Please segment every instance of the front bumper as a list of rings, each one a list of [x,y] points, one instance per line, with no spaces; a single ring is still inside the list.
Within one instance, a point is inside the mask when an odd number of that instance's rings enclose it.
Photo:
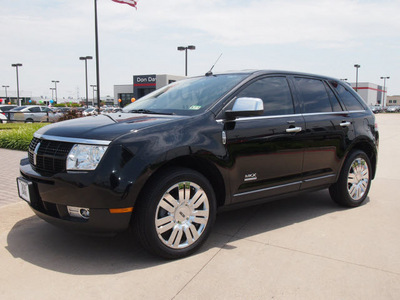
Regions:
[[[85,174],[78,178],[66,180],[68,174],[64,174],[63,177],[44,177],[34,171],[26,159],[21,161],[20,170],[23,179],[29,183],[29,193],[30,195],[28,203],[37,216],[50,223],[56,226],[83,233],[96,234],[110,234],[120,232],[126,230],[130,224],[132,213],[132,209],[126,209],[127,212],[122,212],[114,213],[109,209],[128,208],[132,207],[131,201],[125,197],[123,193],[119,193],[107,188],[107,186],[88,180]],[[89,218],[80,218],[73,215],[68,211],[68,207],[78,207],[89,208],[90,214]],[[79,178],[83,180],[84,184],[77,184]]]

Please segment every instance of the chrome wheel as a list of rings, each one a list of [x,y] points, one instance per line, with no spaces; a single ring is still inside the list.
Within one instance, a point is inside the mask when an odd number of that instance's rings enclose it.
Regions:
[[[356,201],[364,197],[365,193],[368,191],[369,181],[369,168],[367,162],[363,158],[357,157],[352,163],[349,170],[347,182],[347,186],[348,192],[351,198]]]
[[[204,232],[209,221],[210,213],[209,200],[204,190],[198,185],[189,181],[176,183],[172,186],[164,193],[157,206],[155,217],[155,222],[158,238],[168,247],[172,249],[183,249],[195,243],[201,236]]]

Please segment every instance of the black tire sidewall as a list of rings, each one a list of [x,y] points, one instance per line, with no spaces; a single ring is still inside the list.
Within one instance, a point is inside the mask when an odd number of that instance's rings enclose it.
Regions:
[[[216,203],[215,194],[211,185],[207,179],[201,174],[191,169],[179,168],[174,168],[161,173],[155,179],[151,180],[137,206],[138,207],[135,225],[140,239],[144,247],[148,250],[159,256],[169,259],[181,258],[189,255],[197,250],[204,243],[208,236],[215,221],[216,213]],[[158,204],[166,191],[175,184],[184,181],[189,181],[198,185],[204,190],[207,195],[209,203],[209,210],[210,210],[208,222],[204,231],[196,242],[189,246],[183,249],[172,249],[167,246],[159,239],[155,225],[155,216]]]
[[[364,202],[368,195],[371,184],[371,176],[372,172],[371,165],[370,161],[368,157],[362,150],[357,150],[350,153],[344,164],[342,169],[338,180],[336,184],[330,188],[330,192],[333,200],[342,205],[350,207],[355,207],[359,206]],[[365,193],[362,198],[358,200],[354,200],[350,195],[348,191],[348,175],[352,164],[356,158],[361,158],[366,161],[368,167],[369,175],[368,184]]]

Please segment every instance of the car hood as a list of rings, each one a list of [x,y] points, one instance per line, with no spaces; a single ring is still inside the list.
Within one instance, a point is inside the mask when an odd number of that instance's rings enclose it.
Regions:
[[[86,117],[60,122],[46,126],[38,130],[35,134],[36,136],[41,135],[70,138],[74,138],[94,140],[101,140],[112,141],[120,136],[133,131],[138,131],[147,128],[176,121],[181,119],[188,118],[187,116],[163,115],[146,114],[124,113],[116,113],[114,114],[109,114]]]

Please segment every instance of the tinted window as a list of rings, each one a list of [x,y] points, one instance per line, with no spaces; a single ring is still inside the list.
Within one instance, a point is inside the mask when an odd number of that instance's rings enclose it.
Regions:
[[[29,108],[29,111],[32,112],[40,112],[40,110],[41,112],[40,107],[33,107]]]
[[[331,112],[332,112],[332,108],[327,91],[323,82],[319,80],[307,78],[301,78],[297,77],[295,80],[296,85],[300,93],[303,103],[303,112],[306,113]]]
[[[147,111],[155,113],[169,113],[185,115],[195,115],[205,111],[209,107],[213,104],[247,76],[246,74],[226,74],[224,75],[217,75],[193,78],[175,82],[151,93],[137,100],[124,108],[123,112],[136,112]]]
[[[237,97],[254,97],[262,99],[264,103],[264,115],[278,115],[293,114],[294,110],[292,98],[288,83],[285,77],[268,77],[266,78],[260,79],[252,83],[239,93]]]
[[[0,111],[4,111],[2,112],[8,111],[14,108],[16,106],[3,106],[5,107],[1,106],[0,109]]]
[[[359,110],[366,110],[363,106],[354,95],[343,86],[342,85],[335,82],[330,82],[332,85],[336,90],[341,100],[342,100],[348,111]]]
[[[26,106],[19,106],[21,107],[16,107],[11,110],[13,111],[18,111],[22,110],[26,108]]]
[[[332,90],[330,86],[325,83],[325,86],[328,93],[333,110],[333,111],[337,112],[339,111],[343,111],[342,107],[339,102],[336,96]]]

